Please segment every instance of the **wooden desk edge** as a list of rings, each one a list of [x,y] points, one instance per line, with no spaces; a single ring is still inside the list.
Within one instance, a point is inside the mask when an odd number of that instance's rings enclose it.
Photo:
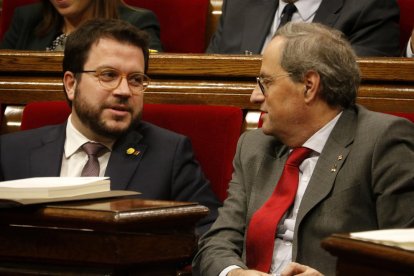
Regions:
[[[341,258],[346,254],[346,258],[357,260],[361,260],[362,259],[367,262],[371,262],[375,265],[381,263],[381,261],[393,264],[397,266],[406,266],[414,268],[414,252],[391,246],[370,242],[364,241],[350,237],[350,235],[344,234],[335,234],[321,241],[321,246],[334,256]]]
[[[129,209],[118,210],[115,208],[111,210],[109,205],[119,203],[123,200],[115,199],[108,199],[110,200],[88,201],[79,203],[75,206],[84,204],[85,208],[80,208],[72,207],[70,201],[65,207],[65,204],[28,206],[21,208],[6,209],[0,210],[0,224],[30,225],[39,226],[49,226],[85,228],[96,230],[109,231],[117,231],[121,230],[136,231],[142,230],[157,224],[161,227],[175,225],[175,227],[186,227],[189,225],[194,225],[200,219],[208,214],[209,210],[207,207],[193,203],[178,202],[138,199],[127,199],[124,204],[137,204]],[[101,209],[87,207],[90,202],[103,205]],[[155,208],[150,208],[149,201],[159,205]],[[182,225],[176,225],[176,221],[181,221]],[[136,207],[141,203],[142,207]]]

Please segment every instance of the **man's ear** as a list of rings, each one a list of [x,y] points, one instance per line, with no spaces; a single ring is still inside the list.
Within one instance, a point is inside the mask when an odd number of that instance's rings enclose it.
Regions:
[[[65,92],[67,96],[67,98],[71,101],[73,101],[77,84],[77,81],[75,76],[74,73],[70,72],[71,71],[67,71],[64,73],[63,82],[65,88]]]
[[[316,100],[319,92],[320,90],[320,75],[316,72],[311,70],[306,73],[304,77],[304,86],[305,84],[304,91],[304,98],[306,103],[309,103]]]

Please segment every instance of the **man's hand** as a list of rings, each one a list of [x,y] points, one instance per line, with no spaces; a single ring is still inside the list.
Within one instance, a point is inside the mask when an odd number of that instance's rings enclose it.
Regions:
[[[229,276],[270,276],[270,274],[269,274],[254,270],[246,270],[239,268],[237,269],[232,270],[226,275]]]
[[[310,267],[303,265],[302,265],[298,263],[292,262],[282,271],[281,276],[291,276],[295,275],[308,276],[323,276],[321,273],[314,269]]]

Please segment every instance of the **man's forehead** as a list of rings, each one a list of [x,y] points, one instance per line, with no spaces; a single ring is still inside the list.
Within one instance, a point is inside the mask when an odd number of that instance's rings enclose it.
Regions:
[[[283,39],[280,39],[277,37],[270,42],[267,47],[263,53],[262,62],[261,72],[268,72],[275,71],[276,68],[280,67],[280,58],[283,47]]]
[[[123,53],[126,51],[131,54],[136,53],[144,55],[141,48],[137,46],[127,42],[119,41],[115,39],[106,37],[102,37],[91,45],[89,52],[89,56],[98,55],[98,56],[103,55],[116,56],[123,56]]]
[[[91,45],[91,48],[85,61],[85,67],[92,66],[106,66],[116,68],[121,70],[134,71],[144,71],[144,54],[141,48],[140,48],[135,45],[125,42],[119,41],[112,38],[105,37],[101,38]]]

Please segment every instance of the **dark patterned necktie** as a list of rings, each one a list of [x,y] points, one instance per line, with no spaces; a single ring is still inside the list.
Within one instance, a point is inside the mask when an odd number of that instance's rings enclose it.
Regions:
[[[272,260],[276,230],[280,220],[294,201],[298,186],[299,178],[299,166],[308,156],[313,150],[303,147],[293,149],[286,162],[281,177],[278,182],[275,189],[270,197],[261,208],[258,209],[253,215],[248,226],[246,242],[247,265],[249,268],[258,270],[264,272],[269,272]]]
[[[278,29],[284,25],[288,22],[291,21],[292,17],[292,16],[297,10],[296,6],[292,3],[288,3],[284,8],[282,12],[282,14],[279,26],[278,25]]]
[[[100,167],[98,159],[99,156],[106,152],[107,148],[103,145],[99,143],[97,143],[87,142],[80,147],[85,151],[88,156],[88,160],[84,167],[82,171],[81,176],[99,176]]]

